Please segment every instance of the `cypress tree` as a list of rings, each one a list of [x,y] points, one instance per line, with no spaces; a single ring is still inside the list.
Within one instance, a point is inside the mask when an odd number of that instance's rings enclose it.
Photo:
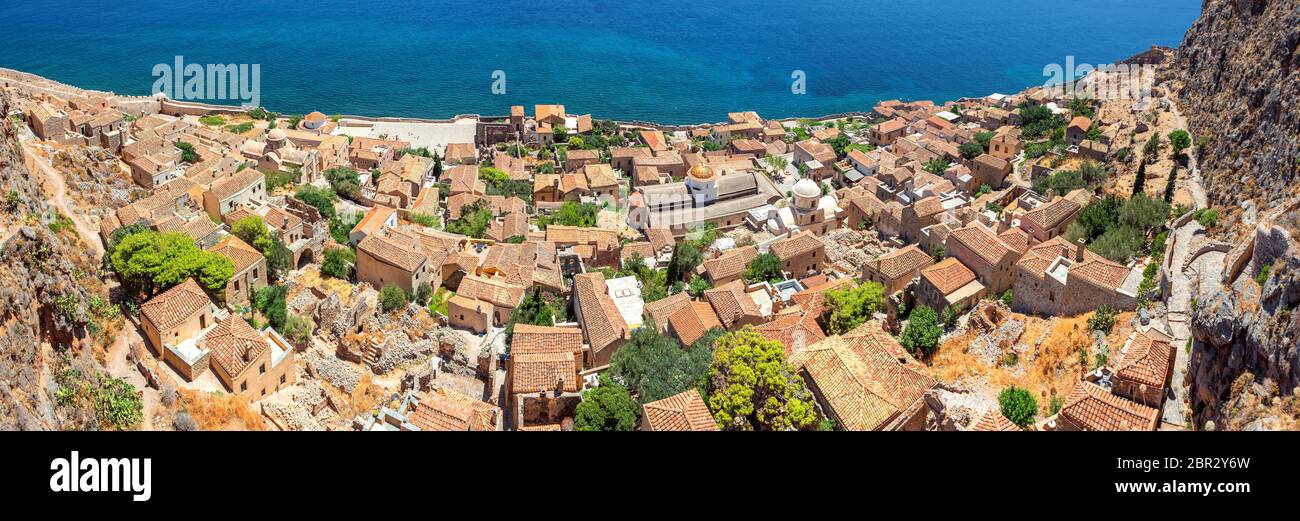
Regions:
[[[1133,187],[1132,195],[1135,195],[1144,193],[1145,177],[1145,162],[1143,162],[1139,165]]]
[[[1172,203],[1172,199],[1174,195],[1177,175],[1177,164],[1175,163],[1171,168],[1165,189],[1164,196],[1164,201],[1168,203]]]

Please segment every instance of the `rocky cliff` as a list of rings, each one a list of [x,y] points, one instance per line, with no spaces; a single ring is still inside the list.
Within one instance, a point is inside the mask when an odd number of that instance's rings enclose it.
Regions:
[[[1187,32],[1172,65],[1181,78],[1181,89],[1176,92],[1194,138],[1207,138],[1201,158],[1206,187],[1215,206],[1267,209],[1297,193],[1296,181],[1300,179],[1300,58],[1300,0],[1204,0],[1202,15]]]
[[[102,369],[92,355],[93,349],[87,329],[91,292],[85,288],[101,289],[94,269],[99,260],[92,258],[75,234],[51,225],[53,213],[37,177],[29,174],[18,139],[20,123],[6,117],[0,125],[0,204],[0,280],[0,430],[28,429],[98,428],[94,408],[64,383],[83,381],[81,375],[99,375]],[[10,114],[12,99],[0,91],[0,114]]]
[[[1231,237],[1240,245],[1227,257],[1219,289],[1202,294],[1194,306],[1191,329],[1198,342],[1193,346],[1187,378],[1197,427],[1223,429],[1264,429],[1295,428],[1300,406],[1300,315],[1294,311],[1300,300],[1300,197],[1300,165],[1300,54],[1300,0],[1205,0],[1201,18],[1189,29],[1173,63],[1180,105],[1194,138],[1207,140],[1198,153],[1211,204],[1226,213],[1218,232]]]

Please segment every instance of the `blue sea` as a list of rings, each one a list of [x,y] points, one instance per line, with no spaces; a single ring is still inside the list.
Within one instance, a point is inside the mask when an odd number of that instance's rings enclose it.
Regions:
[[[152,0],[110,2],[6,0],[0,7],[0,66],[30,72],[81,87],[130,94],[151,94],[154,67],[183,56],[186,63],[240,63],[261,65],[261,104],[275,111],[442,118],[460,114],[506,114],[513,104],[563,103],[570,113],[592,113],[598,118],[685,123],[721,121],[729,111],[754,110],[766,117],[812,116],[870,108],[878,100],[898,98],[945,100],[1019,90],[1044,83],[1043,67],[1073,57],[1077,63],[1107,64],[1158,44],[1176,46],[1199,13],[1201,0],[780,0],[535,1],[485,0],[470,2],[387,0],[226,1]],[[803,71],[805,94],[791,93],[794,71]],[[492,90],[496,70],[505,74],[505,95]]]

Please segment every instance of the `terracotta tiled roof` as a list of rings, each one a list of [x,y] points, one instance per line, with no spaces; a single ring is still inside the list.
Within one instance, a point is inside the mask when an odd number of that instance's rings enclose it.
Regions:
[[[689,347],[705,335],[707,331],[713,328],[721,328],[722,326],[712,308],[707,302],[692,302],[687,306],[683,306],[669,317],[669,322],[674,332],[683,345]]]
[[[572,327],[561,327],[539,326],[519,323],[515,325],[510,348],[512,354],[533,353],[561,353],[566,352],[581,356],[583,341],[581,329]]]
[[[1012,254],[1012,250],[992,233],[988,228],[973,222],[971,225],[955,230],[949,236],[950,240],[955,240],[977,255],[992,266],[998,266],[1007,256]]]
[[[220,366],[232,378],[237,376],[250,366],[269,346],[267,338],[253,328],[240,316],[231,314],[204,335],[200,341],[211,351],[212,360]]]
[[[643,420],[650,431],[719,431],[718,427],[708,407],[703,400],[696,389],[690,389],[685,392],[660,400],[644,404],[644,416]]]
[[[704,297],[712,306],[723,325],[727,328],[731,328],[736,322],[747,316],[756,317],[761,315],[757,305],[744,291],[745,286],[742,281],[736,280],[721,286],[704,291]]]
[[[926,217],[936,215],[943,212],[943,206],[939,196],[928,196],[914,203],[913,208],[914,213],[920,217]]]
[[[599,272],[578,274],[574,276],[574,291],[586,336],[593,352],[599,353],[625,337],[630,333],[625,321],[607,292],[603,275]]]
[[[1018,254],[1022,255],[1028,250],[1029,246],[1030,236],[1022,229],[1017,227],[1011,228],[997,235],[999,239],[1012,250]]]
[[[706,272],[712,280],[722,280],[738,276],[743,273],[748,264],[759,255],[757,247],[752,245],[731,250],[718,257],[705,260],[703,265]]]
[[[868,266],[889,280],[895,280],[913,273],[934,263],[933,258],[914,244],[885,254],[869,262]]]
[[[1080,381],[1071,392],[1065,406],[1061,410],[1060,415],[1083,430],[1097,431],[1155,430],[1159,421],[1159,411],[1113,394],[1091,382]]]
[[[263,256],[260,252],[234,235],[229,235],[213,246],[209,251],[225,256],[231,260],[234,267],[234,274],[240,274],[262,260]]]
[[[1041,205],[1025,214],[1022,219],[1042,230],[1046,230],[1058,227],[1063,222],[1079,210],[1080,206],[1073,201],[1065,198],[1058,198],[1046,204]]]
[[[426,261],[426,256],[411,243],[396,240],[396,238],[372,234],[363,239],[357,246],[358,250],[362,251],[383,262],[391,264],[408,272],[415,272]]]
[[[655,251],[650,243],[646,242],[637,242],[623,245],[620,254],[623,261],[631,260],[635,255],[639,255],[643,259],[655,259]]]
[[[558,390],[565,392],[577,392],[579,388],[579,363],[573,353],[524,353],[511,355],[511,374],[512,392],[517,393],[548,392]]]
[[[216,181],[211,185],[210,190],[214,196],[219,201],[223,201],[229,198],[235,194],[253,185],[263,181],[264,176],[260,171],[253,169],[247,169],[235,175]]]
[[[417,405],[408,417],[409,421],[417,426],[423,431],[496,431],[496,419],[500,414],[500,409],[490,404],[453,391],[437,389],[420,397]]]
[[[363,232],[369,234],[373,233],[383,227],[385,222],[396,210],[387,206],[377,205],[367,212],[359,222],[350,230],[350,234],[354,233]]]
[[[1058,236],[1047,241],[1031,247],[1017,263],[1018,267],[1040,277],[1056,258],[1063,257],[1071,261],[1068,271],[1070,277],[1076,276],[1102,288],[1114,290],[1120,287],[1130,272],[1130,269],[1084,249],[1082,262],[1077,259],[1077,246]]]
[[[644,313],[652,319],[659,328],[666,327],[669,323],[669,317],[679,310],[689,306],[691,302],[689,295],[685,292],[679,292],[659,300],[644,304]]]
[[[776,256],[782,260],[790,259],[815,250],[824,247],[824,243],[809,231],[803,231],[771,243],[770,249]]]
[[[1168,377],[1175,353],[1169,342],[1156,338],[1145,333],[1138,333],[1115,366],[1115,374],[1120,379],[1157,388],[1163,388]]]
[[[1090,128],[1092,124],[1092,120],[1090,118],[1083,116],[1076,116],[1069,122],[1069,127],[1079,128],[1086,131]]]
[[[618,231],[610,229],[577,227],[571,226],[551,225],[546,227],[546,241],[561,244],[581,244],[594,245],[601,249],[605,249],[619,244]]]
[[[1013,423],[1002,414],[999,408],[995,407],[989,410],[977,423],[972,430],[977,431],[1023,431],[1023,429]]]
[[[770,340],[781,342],[787,356],[791,356],[796,353],[802,351],[806,346],[814,344],[826,338],[825,333],[817,322],[819,312],[808,312],[801,308],[791,312],[779,314],[773,321],[754,326],[754,330]]]
[[[495,278],[488,278],[477,276],[465,276],[455,292],[459,295],[488,302],[500,307],[511,308],[517,307],[522,300],[525,288],[518,285],[510,284],[503,280]]]
[[[644,231],[647,238],[655,249],[659,250],[667,248],[671,248],[675,246],[675,238],[670,230],[662,228],[649,228]]]
[[[957,259],[950,257],[921,271],[921,277],[938,290],[942,295],[949,295],[968,284],[976,279],[974,273]]]
[[[843,428],[847,430],[878,430],[886,427],[903,413],[921,405],[925,392],[937,384],[901,346],[882,330],[878,322],[869,322],[847,335],[830,337],[809,347],[791,358],[791,363],[806,372]]]
[[[192,278],[185,281],[159,294],[140,306],[141,314],[157,329],[161,331],[177,325],[212,305],[210,299],[200,286]]]

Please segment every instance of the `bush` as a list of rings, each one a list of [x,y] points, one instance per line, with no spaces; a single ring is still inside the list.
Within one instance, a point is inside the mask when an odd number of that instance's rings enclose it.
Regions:
[[[395,284],[389,283],[382,288],[379,293],[379,299],[384,311],[390,311],[406,307],[408,300],[407,293]]]
[[[1107,305],[1102,305],[1094,312],[1093,316],[1089,318],[1087,324],[1090,331],[1100,331],[1108,335],[1113,329],[1118,311]]]
[[[306,317],[299,315],[291,315],[286,322],[284,330],[284,337],[291,342],[299,346],[306,345],[309,340],[315,328],[314,322],[310,317]]]
[[[1197,210],[1193,215],[1193,218],[1204,228],[1209,229],[1214,228],[1217,224],[1218,216],[1218,212],[1213,209],[1206,208]]]
[[[771,253],[764,253],[755,257],[746,267],[742,276],[748,283],[756,283],[765,281],[774,283],[783,280],[784,278],[781,262],[777,256]]]
[[[1013,423],[1023,428],[1029,426],[1033,421],[1037,413],[1037,403],[1035,397],[1026,389],[1013,386],[1001,391],[998,399],[1001,412],[1003,416]]]
[[[324,254],[324,259],[320,269],[322,275],[344,280],[349,279],[351,265],[355,262],[355,254],[351,249],[345,248],[328,248]]]
[[[1000,298],[1003,303],[1008,306],[1011,306],[1013,299],[1013,293],[1011,289],[1006,289]]]
[[[1264,264],[1260,269],[1255,278],[1258,285],[1263,286],[1267,283],[1270,273],[1272,266],[1271,264]]]
[[[930,306],[919,306],[912,311],[907,325],[900,336],[899,341],[902,346],[906,348],[919,358],[928,357],[937,350],[942,331],[938,323],[937,313]]]
[[[167,384],[162,387],[160,394],[160,402],[166,407],[170,407],[175,404],[177,397],[177,390],[173,385]]]
[[[299,188],[294,197],[303,202],[316,208],[324,219],[333,219],[336,214],[334,206],[334,201],[338,198],[332,189],[324,188],[320,188],[310,185],[304,185]]]
[[[617,384],[607,376],[602,376],[598,387],[583,392],[582,399],[575,411],[574,430],[581,431],[630,431],[635,430],[641,408],[631,398],[626,388]]]
[[[199,429],[197,423],[194,419],[187,411],[180,411],[173,418],[173,426],[176,431],[195,431]]]
[[[819,321],[826,332],[833,334],[845,334],[869,320],[884,305],[883,285],[873,282],[865,282],[859,285],[842,289],[832,289],[825,293],[825,308]]]
[[[433,293],[432,288],[427,282],[422,282],[417,287],[414,298],[415,302],[422,307],[427,305]]]

